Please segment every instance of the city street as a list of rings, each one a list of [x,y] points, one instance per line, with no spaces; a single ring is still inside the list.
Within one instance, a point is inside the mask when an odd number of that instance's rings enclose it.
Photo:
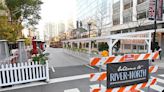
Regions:
[[[98,72],[98,68],[97,67],[93,67],[89,66],[89,60],[87,61],[82,60],[76,57],[71,56],[65,53],[64,54],[64,50],[60,48],[47,48],[47,53],[50,53],[49,58],[49,66],[50,74],[50,78],[56,78],[69,76],[80,75],[87,74],[95,72]]]
[[[164,4],[163,0],[22,0],[0,0],[0,92],[108,92],[164,92],[164,21],[163,17],[164,15]]]
[[[64,53],[63,54],[63,49],[47,48],[48,52],[50,52],[50,63],[49,63],[51,67],[49,68],[50,74],[50,82],[48,83],[42,82],[37,82],[29,83],[21,85],[17,85],[12,87],[1,89],[0,90],[0,91],[9,92],[89,92],[89,89],[94,86],[98,86],[98,82],[92,82],[92,84],[89,80],[89,74],[93,72],[98,72],[98,68],[94,67],[89,67],[86,62],[74,57],[72,57]],[[159,70],[156,74],[152,74],[151,78],[152,77],[157,77],[158,83],[150,88],[149,91],[150,92],[162,92],[162,91],[164,88],[164,68],[162,67],[161,66]],[[149,92],[147,91],[148,89],[146,88],[144,89],[142,89],[141,92]],[[102,87],[105,87],[106,83],[105,81],[103,82],[102,83]],[[159,61],[162,65],[164,63],[160,61]],[[54,70],[52,68],[53,66]],[[68,62],[70,63],[67,63]]]
[[[74,57],[70,56],[67,54],[63,53],[64,50],[60,48],[49,48],[45,49],[48,50],[45,52],[50,53],[49,60],[49,66],[52,67],[52,66],[55,67],[62,67],[75,66],[80,65],[89,64],[89,61],[84,61]]]

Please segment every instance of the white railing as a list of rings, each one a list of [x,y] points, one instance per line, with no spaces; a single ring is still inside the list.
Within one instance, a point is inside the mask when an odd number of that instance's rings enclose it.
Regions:
[[[48,62],[47,60],[45,65],[43,65],[36,63],[32,62],[28,62],[13,64],[6,64],[0,65],[0,86],[5,86],[12,85],[16,84],[25,83],[36,81],[42,80],[49,81],[48,63]]]

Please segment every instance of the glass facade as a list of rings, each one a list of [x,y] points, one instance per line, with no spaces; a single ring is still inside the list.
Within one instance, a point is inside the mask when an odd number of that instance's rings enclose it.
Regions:
[[[110,0],[77,0],[77,21],[81,21],[83,26],[83,28],[88,29],[88,22],[91,20],[95,22],[94,25],[97,25],[95,26],[100,27],[100,25],[102,29],[102,26],[105,27],[104,25],[109,24],[110,21],[111,23],[110,14]]]

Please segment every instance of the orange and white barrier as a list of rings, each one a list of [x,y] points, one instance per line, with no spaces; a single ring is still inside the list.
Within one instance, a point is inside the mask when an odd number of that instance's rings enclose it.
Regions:
[[[151,54],[151,58],[155,60],[155,59],[159,59],[159,52],[158,51]]]
[[[117,63],[121,62],[119,63],[124,62],[126,61],[124,56],[108,56],[110,57],[105,57],[99,58],[97,57],[91,58],[90,63],[91,66],[95,66],[102,65],[110,63]],[[153,53],[149,54],[151,53],[143,54],[133,54],[134,56],[134,60],[143,60],[154,59],[158,59],[159,57],[159,52],[155,52]]]
[[[99,88],[91,88],[90,92],[127,92],[131,90],[136,90],[142,88],[149,87],[147,86],[155,85],[157,81],[157,80],[158,79],[155,78],[151,79],[147,82],[133,85],[129,86],[114,88],[109,89]]]
[[[128,59],[133,59],[130,61],[145,60],[158,59],[159,57],[159,52],[154,52],[154,53],[138,54],[127,54],[132,56],[130,58],[125,56],[112,56],[99,58],[97,57],[91,58],[90,63],[91,66],[104,65],[110,63],[115,63],[128,62]],[[108,89],[104,88],[91,88],[90,92],[127,92],[131,91],[133,92],[134,90],[138,90],[138,89],[147,87],[151,85],[154,85],[157,81],[157,79],[155,78],[153,79],[149,79],[148,82],[138,84],[122,87]],[[102,72],[100,73],[91,73],[90,76],[90,81],[100,81],[107,80],[107,72]],[[158,66],[149,66],[149,73],[153,73],[157,71],[158,70]],[[146,60],[145,62],[147,62]]]
[[[156,65],[154,66],[149,66],[149,73],[153,73],[157,72],[157,71],[159,67]]]
[[[103,72],[99,73],[91,73],[90,76],[90,81],[102,81],[107,79],[107,73],[106,72]]]
[[[100,73],[91,73],[90,76],[90,81],[103,81],[107,79],[107,72],[102,72]],[[153,73],[157,72],[158,68],[158,66],[150,66],[149,69],[149,73]]]

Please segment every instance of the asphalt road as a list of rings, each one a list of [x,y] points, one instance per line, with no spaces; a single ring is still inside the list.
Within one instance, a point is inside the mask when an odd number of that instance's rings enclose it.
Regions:
[[[88,64],[88,62],[75,57],[73,57],[67,54],[63,53],[63,49],[59,48],[48,48],[46,49],[47,51],[46,52],[50,53],[49,58],[49,67],[65,67],[72,66],[83,65]]]

